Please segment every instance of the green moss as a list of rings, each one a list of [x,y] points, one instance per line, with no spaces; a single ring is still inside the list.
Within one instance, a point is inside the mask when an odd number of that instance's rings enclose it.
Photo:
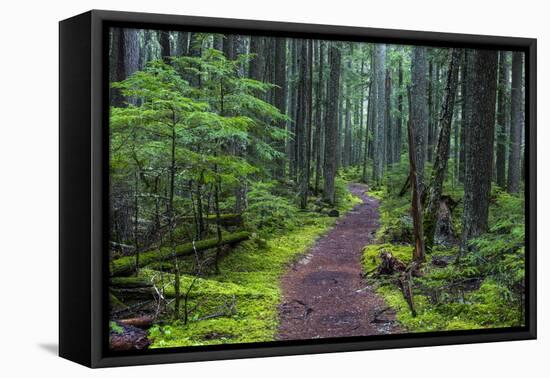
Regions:
[[[374,244],[366,246],[363,251],[363,255],[362,259],[363,265],[365,272],[372,272],[380,263],[381,261],[380,254],[384,251],[392,252],[391,253],[394,257],[407,264],[412,260],[412,253],[413,247],[408,245],[394,245],[388,243],[384,244]]]
[[[154,250],[146,252],[140,253],[139,260],[140,267],[143,267],[155,262],[172,259],[174,255],[171,247],[164,247],[159,250]],[[175,253],[178,256],[183,256],[192,254],[195,247],[198,251],[213,248],[219,243],[216,237],[211,239],[197,241],[195,244],[191,243],[187,243],[176,246]],[[135,262],[136,260],[134,256],[126,256],[114,260],[110,262],[110,272],[111,276],[123,275],[131,273],[135,268]],[[241,232],[229,233],[224,233],[222,237],[222,244],[229,244],[241,241],[247,239],[250,235],[250,233],[246,231],[239,231]]]
[[[273,341],[277,332],[278,322],[277,307],[281,300],[280,279],[290,263],[298,258],[322,235],[333,225],[336,219],[317,213],[305,211],[298,211],[294,222],[300,226],[274,234],[264,240],[254,236],[249,240],[244,242],[222,258],[219,265],[220,274],[196,279],[192,276],[182,275],[180,285],[182,292],[186,292],[194,278],[195,282],[189,296],[189,308],[197,307],[191,314],[190,320],[187,325],[180,321],[169,321],[153,326],[150,330],[149,335],[153,341],[152,348],[180,346],[259,342]],[[337,208],[343,214],[362,201],[346,192],[340,194]],[[205,317],[220,312],[234,301],[236,310],[233,315],[200,320]],[[173,295],[172,274],[163,273],[167,296]],[[159,272],[143,269],[141,274],[154,279],[157,285],[161,284],[161,277]]]
[[[456,265],[450,264],[442,268],[431,265],[431,260],[437,257],[453,257],[457,252],[456,248],[445,248],[437,246],[432,254],[427,256],[427,261],[422,270],[422,277],[413,277],[413,288],[415,307],[418,316],[413,317],[401,291],[391,277],[382,277],[374,280],[378,292],[385,300],[388,305],[395,309],[398,322],[409,332],[422,332],[510,327],[523,325],[523,313],[518,303],[511,299],[511,293],[501,283],[489,278],[480,278],[480,270],[468,265]],[[390,251],[393,256],[406,263],[411,261],[413,247],[408,245],[376,244],[365,247],[363,255],[363,267],[365,272],[373,272],[380,262],[379,254],[383,251]]]
[[[422,277],[413,277],[413,290],[417,317],[412,317],[409,307],[395,281],[394,277],[380,277],[373,280],[377,290],[391,307],[396,309],[397,319],[403,328],[411,332],[475,329],[519,326],[524,323],[523,305],[524,301],[524,199],[522,195],[511,195],[493,187],[489,216],[489,232],[471,241],[469,252],[461,258],[459,264],[454,264],[458,249],[458,245],[451,248],[435,245],[422,268]],[[408,263],[412,256],[412,220],[410,216],[410,195],[399,196],[408,175],[408,164],[401,164],[390,167],[379,189],[368,194],[380,199],[380,227],[376,235],[378,243],[364,248],[363,265],[365,272],[373,272],[379,264],[381,251],[388,250],[401,261]],[[462,185],[454,183],[449,177],[444,184],[444,194],[456,199],[462,198],[464,194]],[[463,200],[453,209],[453,225],[459,239],[462,225]],[[439,267],[431,263],[436,258],[447,262],[446,266]],[[426,166],[426,177],[429,177],[430,166]]]
[[[109,324],[110,331],[118,334],[122,334],[124,331],[124,330],[120,325],[113,321],[110,321]]]
[[[383,199],[384,193],[384,188],[374,189],[375,188],[368,190],[367,195],[376,199],[381,200]]]

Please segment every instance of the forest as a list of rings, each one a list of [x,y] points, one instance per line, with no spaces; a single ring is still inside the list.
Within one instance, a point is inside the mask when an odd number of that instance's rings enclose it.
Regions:
[[[111,28],[109,36],[109,171],[109,335],[110,349],[115,351],[403,333],[518,327],[525,323],[525,67],[524,52],[208,33],[200,32]]]

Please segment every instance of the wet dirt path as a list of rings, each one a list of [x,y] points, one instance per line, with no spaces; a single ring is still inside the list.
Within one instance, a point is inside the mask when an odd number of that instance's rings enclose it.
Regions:
[[[393,312],[365,281],[362,277],[361,257],[364,246],[373,241],[375,233],[379,225],[378,200],[365,195],[366,186],[359,184],[352,184],[348,187],[352,193],[364,201],[342,217],[329,232],[317,240],[316,244],[298,261],[292,265],[282,279],[282,290],[283,296],[279,311],[280,324],[277,340],[289,340],[338,337],[362,336],[398,333]]]

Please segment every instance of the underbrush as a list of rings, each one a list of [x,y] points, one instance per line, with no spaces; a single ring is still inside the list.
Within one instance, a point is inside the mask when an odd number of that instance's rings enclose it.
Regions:
[[[373,275],[380,262],[380,252],[387,251],[406,264],[411,262],[413,249],[412,240],[413,227],[410,212],[410,190],[403,196],[398,196],[406,177],[406,171],[398,166],[386,176],[382,186],[371,194],[381,199],[380,212],[381,225],[377,233],[378,244],[370,245],[364,249],[363,267],[377,291],[396,312],[398,323],[410,332],[443,331],[524,326],[524,242],[524,196],[510,195],[497,188],[492,191],[489,220],[489,231],[469,243],[469,251],[458,259],[458,246],[436,246],[422,267],[420,277],[412,277],[413,296],[417,316],[413,318],[409,305],[397,283],[397,276]],[[446,181],[443,193],[460,202],[453,212],[453,223],[458,233],[461,229],[463,187]]]
[[[150,329],[149,336],[153,341],[152,348],[274,341],[278,324],[277,307],[281,300],[280,278],[290,263],[298,258],[323,234],[333,225],[336,219],[310,210],[299,210],[293,202],[277,194],[273,184],[261,184],[252,189],[246,223],[256,232],[253,237],[223,256],[219,263],[220,273],[207,275],[200,278],[190,275],[182,275],[180,283],[182,294],[188,293],[187,309],[190,310],[187,324],[182,320],[162,319]],[[361,201],[350,194],[343,179],[339,178],[336,186],[337,208],[342,215]],[[167,297],[173,295],[173,274],[163,272],[163,281]],[[154,280],[157,285],[161,285],[159,271],[142,269],[141,274]],[[184,302],[182,298],[182,313],[184,310]]]

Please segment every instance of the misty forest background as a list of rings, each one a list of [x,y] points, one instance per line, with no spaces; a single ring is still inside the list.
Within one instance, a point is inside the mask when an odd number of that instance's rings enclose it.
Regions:
[[[361,201],[349,193],[348,183],[365,183],[368,195],[380,200],[380,226],[375,236],[376,243],[365,246],[363,260],[364,278],[396,313],[402,332],[454,330],[520,326],[524,324],[524,161],[525,117],[524,53],[503,51],[436,48],[430,47],[114,28],[110,34],[110,311],[110,333],[113,350],[267,341],[276,340],[281,274],[343,215]]]

